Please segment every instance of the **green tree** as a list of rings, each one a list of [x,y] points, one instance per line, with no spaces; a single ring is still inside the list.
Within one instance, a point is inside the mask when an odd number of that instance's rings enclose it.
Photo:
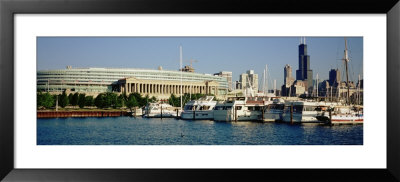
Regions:
[[[121,94],[117,97],[117,101],[116,106],[118,108],[124,107],[124,106],[126,102],[123,94]]]
[[[94,102],[95,106],[99,108],[103,108],[104,107],[105,99],[105,95],[102,93],[101,93],[95,98]]]
[[[117,99],[117,95],[115,93],[107,92],[105,93],[104,102],[104,108],[108,108],[111,107],[116,108]]]
[[[37,106],[38,108],[43,106],[43,96],[42,92],[38,92],[37,95]]]
[[[178,100],[178,98],[172,93],[168,100],[169,104],[176,107],[178,106],[178,102],[180,102],[180,100]]]
[[[47,92],[44,94],[43,95],[43,104],[42,106],[46,107],[44,108],[49,108],[53,106],[55,98],[50,94]]]
[[[65,108],[65,106],[67,106],[69,102],[68,96],[66,94],[64,90],[63,93],[58,97],[59,101],[58,101],[60,106],[63,108]]]
[[[78,105],[79,94],[76,92],[72,97],[71,105],[74,106]]]
[[[85,94],[79,94],[78,98],[78,102],[79,108],[84,108],[85,104],[85,100],[86,102],[85,98]]]
[[[72,102],[73,98],[73,94],[71,92],[68,96],[68,98],[69,102],[68,102],[70,105],[73,101]]]
[[[156,102],[158,99],[154,96],[153,96],[150,98],[150,102]]]
[[[139,104],[136,99],[135,95],[131,94],[130,94],[127,100],[126,105],[130,110],[132,113],[132,108],[135,107],[139,106]]]
[[[85,106],[93,106],[94,105],[94,101],[93,96],[86,96],[85,99]]]
[[[137,101],[139,105],[139,107],[142,107],[146,105],[147,104],[146,99],[141,96],[141,94],[137,93],[132,93],[132,94],[135,98]]]
[[[147,93],[146,95],[143,99],[143,100],[144,105],[143,103],[144,107],[146,104],[147,106],[150,101],[149,95]]]

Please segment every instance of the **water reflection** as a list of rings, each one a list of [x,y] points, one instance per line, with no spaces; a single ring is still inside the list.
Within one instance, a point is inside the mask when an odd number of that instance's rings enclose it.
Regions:
[[[363,126],[336,126],[332,127],[313,124],[293,125],[282,123],[235,122],[217,122],[206,120],[198,120],[194,121],[186,120],[179,120],[171,118],[157,119],[150,119],[126,117],[108,118],[68,118],[38,119],[37,124],[37,144],[40,145],[339,145],[343,144],[350,145],[363,145]]]

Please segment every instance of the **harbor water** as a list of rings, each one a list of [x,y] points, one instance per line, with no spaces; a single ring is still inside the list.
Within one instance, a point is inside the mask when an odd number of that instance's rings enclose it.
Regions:
[[[108,117],[94,118],[55,118],[37,119],[37,145],[363,145],[363,125],[324,126],[316,124],[310,124],[292,125],[284,123],[235,122],[218,122],[205,120],[203,121],[180,120],[172,118],[161,118]]]

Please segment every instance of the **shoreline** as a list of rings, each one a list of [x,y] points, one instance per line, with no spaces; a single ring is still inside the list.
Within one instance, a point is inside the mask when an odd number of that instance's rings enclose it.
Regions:
[[[70,110],[60,111],[48,110],[45,110],[41,111],[37,111],[37,118],[58,118],[77,117],[114,117],[125,116],[129,116],[129,112],[121,110],[120,111],[110,110],[111,111],[104,110],[91,110],[93,111],[87,110]]]

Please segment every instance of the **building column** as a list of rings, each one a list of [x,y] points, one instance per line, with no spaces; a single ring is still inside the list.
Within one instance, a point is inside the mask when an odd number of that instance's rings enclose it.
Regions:
[[[156,84],[156,93],[159,94],[159,84]]]
[[[134,83],[134,92],[137,92],[137,83]]]
[[[128,85],[129,84],[125,83],[124,88],[125,93],[127,94],[128,90],[127,91]]]
[[[153,85],[154,84],[149,84],[149,90],[148,92],[150,95],[153,91],[153,87],[152,89]]]
[[[170,88],[169,90],[170,85],[168,83],[166,86],[166,94],[170,94],[169,92]]]

